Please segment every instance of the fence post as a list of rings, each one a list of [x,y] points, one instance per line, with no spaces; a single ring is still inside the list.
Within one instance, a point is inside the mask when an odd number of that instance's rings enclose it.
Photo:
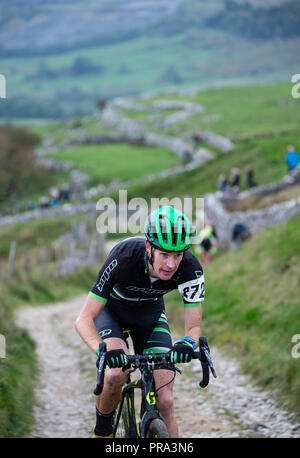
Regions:
[[[78,242],[80,237],[79,236],[79,225],[77,221],[73,221],[71,227],[72,236],[74,241],[77,242]]]
[[[0,335],[0,358],[3,358],[3,360],[6,356],[6,343],[5,336],[1,334]]]
[[[8,276],[10,277],[13,275],[14,271],[14,267],[16,252],[17,241],[12,241],[10,247],[8,262]]]
[[[48,256],[47,247],[46,245],[42,245],[41,248],[41,253],[40,257],[41,261],[41,269],[44,276],[46,276],[48,271]]]
[[[23,245],[24,264],[24,268],[27,273],[29,273],[31,269],[30,259],[28,247],[27,245]]]
[[[79,239],[79,243],[87,238],[87,226],[85,221],[81,223],[78,228]]]
[[[55,275],[58,276],[59,276],[60,270],[60,266],[62,257],[61,255],[60,246],[58,242],[54,242],[52,245],[54,249],[55,255]]]
[[[92,238],[90,242],[88,252],[88,258],[90,262],[94,262],[92,261],[94,260],[96,255],[97,243],[96,239]]]

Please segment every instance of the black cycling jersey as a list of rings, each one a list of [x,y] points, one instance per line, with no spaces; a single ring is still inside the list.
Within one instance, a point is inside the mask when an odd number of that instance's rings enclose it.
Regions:
[[[145,306],[148,301],[153,302],[170,291],[178,288],[183,298],[185,307],[192,307],[199,306],[199,303],[204,300],[205,288],[203,270],[196,257],[188,251],[184,252],[183,257],[176,272],[170,280],[150,279],[148,271],[148,254],[146,250],[144,237],[132,237],[118,243],[111,251],[108,257],[100,270],[96,281],[89,294],[92,297],[102,302],[106,303],[110,296],[130,302],[143,302]]]

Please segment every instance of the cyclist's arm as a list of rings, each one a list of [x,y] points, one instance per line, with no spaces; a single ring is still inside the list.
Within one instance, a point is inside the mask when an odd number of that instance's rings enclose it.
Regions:
[[[199,338],[201,335],[202,313],[202,306],[199,304],[200,305],[192,308],[186,308],[184,309],[185,331],[185,335],[189,337],[195,341],[196,343],[196,348],[198,345]]]
[[[75,328],[78,333],[90,349],[94,352],[98,349],[100,341],[102,341],[94,324],[94,321],[96,318],[102,311],[105,305],[105,302],[101,302],[92,297],[88,295],[84,305],[80,313],[75,322]]]

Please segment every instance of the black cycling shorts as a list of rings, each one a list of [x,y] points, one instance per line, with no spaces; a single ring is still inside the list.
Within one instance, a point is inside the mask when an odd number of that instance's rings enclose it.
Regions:
[[[103,310],[94,322],[100,336],[104,340],[110,337],[115,337],[120,338],[125,341],[129,334],[132,340],[135,354],[158,353],[164,353],[169,351],[172,347],[172,343],[170,331],[165,311],[163,298],[159,298],[154,301],[150,300],[144,301],[134,302],[122,300],[110,297]]]

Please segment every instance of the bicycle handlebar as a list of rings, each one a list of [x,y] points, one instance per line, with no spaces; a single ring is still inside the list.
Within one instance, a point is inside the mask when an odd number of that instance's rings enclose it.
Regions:
[[[199,383],[201,388],[205,388],[209,382],[209,373],[210,369],[215,379],[217,376],[212,361],[206,337],[203,336],[199,338],[199,351],[194,351],[192,359],[199,359],[202,367],[202,379]],[[137,367],[148,365],[158,365],[158,364],[171,362],[171,352],[160,354],[130,355],[127,355],[128,364],[133,364]],[[97,384],[93,394],[97,395],[101,394],[104,382],[104,375],[106,363],[106,345],[104,341],[99,344],[99,354],[97,363],[98,367]]]

